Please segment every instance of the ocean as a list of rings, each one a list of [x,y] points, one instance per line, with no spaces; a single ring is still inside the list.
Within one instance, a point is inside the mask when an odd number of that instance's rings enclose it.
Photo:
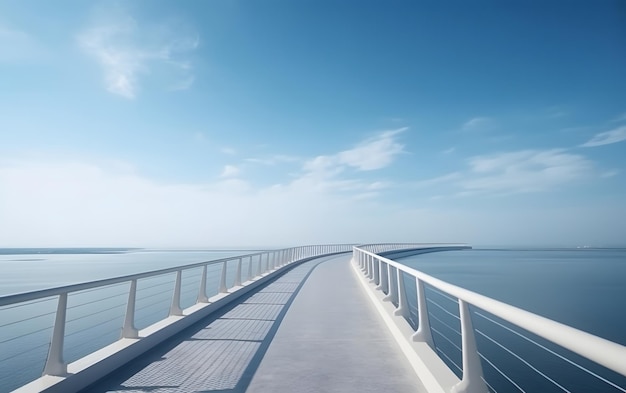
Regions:
[[[619,343],[626,345],[626,249],[499,249],[492,248],[422,254],[398,260],[403,263],[443,280]],[[0,296],[10,294],[148,271],[250,253],[254,251],[231,250],[83,249],[15,250],[0,249]],[[11,310],[0,310],[8,319],[0,319],[0,392],[9,391],[40,375],[47,351],[56,301],[52,300],[31,305],[33,315],[46,314],[19,324],[11,323],[29,317]],[[66,361],[72,361],[119,338],[128,288],[120,284],[103,292],[82,294],[81,303],[73,305],[70,297],[66,345]],[[458,376],[460,336],[453,330],[458,328],[458,305],[431,288],[427,288],[433,333],[440,354]],[[173,274],[138,286],[137,327],[142,328],[164,317],[169,306]],[[564,391],[544,382],[527,382],[541,379],[505,353],[500,355],[489,341],[479,336],[479,345],[507,374],[528,384],[525,391]],[[474,311],[475,327],[490,337],[499,339],[517,351],[523,352],[529,343],[502,333]],[[556,375],[574,387],[570,391],[600,392],[619,391],[606,385],[579,379],[577,369]],[[485,374],[497,392],[517,391],[507,380],[484,364]],[[199,281],[198,277],[184,282],[182,303],[184,307],[194,303]],[[554,361],[540,351],[528,357],[550,368]],[[212,278],[208,280],[209,296],[217,290],[217,265]],[[413,324],[416,318],[415,296],[409,295]],[[25,325],[28,331],[21,340],[11,340]],[[624,383],[624,378],[600,371],[604,375]],[[416,288],[407,280],[407,291],[414,293]],[[25,344],[33,346],[33,350],[23,351]],[[586,368],[596,369],[580,360]],[[89,304],[100,302],[96,307]]]
[[[0,249],[0,296],[104,279],[241,255],[254,253],[254,250],[180,250],[108,248],[104,249],[70,249]],[[46,299],[29,302],[19,307],[10,306],[0,307],[0,393],[8,392],[40,376],[43,370],[52,331],[57,300],[55,296]],[[86,290],[73,293],[68,296],[68,305],[64,352],[64,360],[69,363],[118,340],[125,313],[129,284],[123,283],[97,289]],[[138,280],[135,326],[142,329],[166,317],[171,303],[175,273]],[[201,274],[200,268],[184,271],[180,305],[184,308],[194,305],[198,292]],[[207,293],[209,297],[217,294],[221,264],[209,266],[207,274]],[[226,279],[232,284],[234,273],[230,264]]]
[[[626,346],[626,249],[584,249],[478,249],[429,253],[398,259],[398,261],[437,278]],[[501,392],[517,391],[536,392],[626,392],[626,378],[609,371],[558,347],[532,334],[513,327],[506,322],[474,307],[471,310],[479,352],[500,369],[496,370],[483,358],[483,370],[494,391]],[[435,345],[444,362],[460,377],[461,343],[458,303],[427,286],[428,309]],[[415,325],[417,317],[414,280],[404,277],[411,311],[410,321]],[[621,388],[616,388],[536,345],[533,341],[575,362],[582,367],[618,384]],[[545,377],[537,371],[545,371]]]

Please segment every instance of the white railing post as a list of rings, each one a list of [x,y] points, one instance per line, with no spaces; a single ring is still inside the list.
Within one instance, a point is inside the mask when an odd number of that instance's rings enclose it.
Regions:
[[[209,303],[208,298],[206,294],[206,285],[207,271],[208,265],[204,265],[203,267],[199,291],[197,299],[197,303]]]
[[[403,273],[400,269],[396,269],[398,285],[398,308],[394,311],[394,315],[401,316],[408,319],[409,315],[409,311],[408,300],[406,292]]]
[[[374,288],[377,290],[383,290],[383,286],[384,288],[382,277],[383,261],[379,259],[378,262],[378,285]]]
[[[136,295],[137,281],[136,279],[131,280],[124,323],[121,334],[121,338],[129,338],[133,339],[138,338],[138,331],[134,324],[135,314]]]
[[[269,272],[270,268],[270,255],[268,252],[265,265],[264,273],[265,273]]]
[[[256,276],[261,276],[262,272],[262,258],[263,254],[259,254],[258,257],[257,272]]]
[[[224,261],[223,264],[221,274],[220,282],[218,292],[221,293],[227,293],[228,291],[226,284],[227,263],[227,262],[228,261]]]
[[[241,286],[242,266],[242,259],[241,257],[238,259],[236,271],[234,285],[232,286]]]
[[[248,271],[248,281],[252,280],[253,276],[252,269],[253,271],[252,262],[252,256],[249,256]]]
[[[434,342],[432,336],[427,307],[427,300],[426,302],[424,283],[416,277],[418,322],[418,330],[412,335],[412,340],[418,342],[426,342],[434,351],[435,349]]]
[[[171,305],[169,313],[170,316],[182,316],[183,314],[180,304],[181,285],[182,279],[182,270],[178,270],[177,272],[174,291]]]
[[[63,376],[67,375],[67,365],[63,359],[63,352],[65,331],[68,293],[61,293],[59,297],[52,337],[49,349],[47,360],[43,371],[43,375],[59,376]]]
[[[378,258],[374,257],[372,257],[372,274],[373,272],[371,279],[368,281],[371,283],[378,284],[379,278],[379,272],[378,268],[379,268]]]
[[[397,300],[398,290],[397,285],[398,281],[393,279],[393,274],[392,276],[393,271],[397,269],[389,264],[387,264],[388,271],[387,272],[388,287],[389,287],[387,296],[383,297],[383,301],[389,301],[393,303]]]
[[[462,342],[462,353],[463,373],[462,380],[452,388],[452,393],[486,393],[488,390],[482,378],[483,376],[482,368],[477,349],[474,332],[468,305],[465,301],[459,299],[459,307],[461,324]]]

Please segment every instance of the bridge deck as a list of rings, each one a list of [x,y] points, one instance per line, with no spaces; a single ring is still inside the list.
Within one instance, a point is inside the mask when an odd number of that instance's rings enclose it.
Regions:
[[[301,264],[242,301],[180,334],[85,390],[91,392],[149,392],[154,393],[187,392],[413,392],[424,390],[371,303],[365,300],[363,291],[349,265],[350,256],[343,255],[317,259]]]

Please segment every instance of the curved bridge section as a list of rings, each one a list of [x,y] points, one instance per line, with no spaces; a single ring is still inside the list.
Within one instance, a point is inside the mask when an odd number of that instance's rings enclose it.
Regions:
[[[433,392],[477,393],[511,391],[572,392],[576,391],[595,392],[626,392],[626,347],[440,280],[381,255],[406,255],[419,252],[420,248],[407,246],[390,251],[386,245],[353,248],[353,264],[362,284],[427,390]],[[422,252],[435,250],[425,246]]]

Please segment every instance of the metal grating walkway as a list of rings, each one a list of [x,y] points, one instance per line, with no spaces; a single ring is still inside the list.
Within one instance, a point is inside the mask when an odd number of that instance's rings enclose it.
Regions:
[[[233,307],[155,348],[89,388],[85,392],[155,393],[192,392],[328,392],[359,391],[415,392],[419,389],[415,375],[371,305],[360,291],[349,265],[349,256],[321,258],[299,265]]]

